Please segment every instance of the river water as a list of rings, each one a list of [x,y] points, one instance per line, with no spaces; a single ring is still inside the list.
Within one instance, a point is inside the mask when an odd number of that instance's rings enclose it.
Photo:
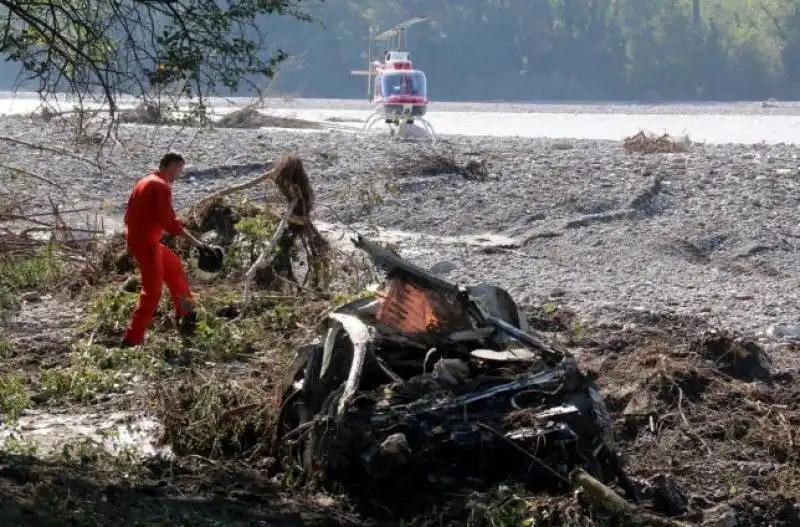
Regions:
[[[428,119],[438,134],[479,136],[568,138],[608,140],[618,140],[641,131],[689,137],[692,141],[711,143],[800,143],[800,103],[740,103],[660,104],[656,105],[608,103],[458,103],[433,101],[429,107]],[[370,105],[362,100],[271,98],[265,101],[264,113],[330,123],[342,128],[358,130],[364,120],[371,112]],[[34,110],[40,105],[37,94],[26,92],[18,93],[0,92],[0,114],[23,114]],[[252,99],[240,98],[213,98],[208,101],[215,114],[220,115],[233,111],[250,103]],[[71,109],[72,105],[63,98],[56,105],[61,110]],[[124,100],[122,107],[133,106],[133,100]]]

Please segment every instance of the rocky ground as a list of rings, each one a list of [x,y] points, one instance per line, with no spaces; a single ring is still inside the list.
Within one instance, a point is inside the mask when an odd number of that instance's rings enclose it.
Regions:
[[[0,144],[5,163],[56,180],[72,202],[102,204],[100,212],[111,219],[123,208],[132,183],[155,164],[158,153],[171,147],[187,154],[190,165],[175,191],[176,207],[186,206],[212,191],[256,176],[268,160],[276,160],[286,152],[297,152],[306,163],[320,202],[318,218],[327,222],[402,231],[396,241],[424,265],[448,262],[439,268],[452,280],[495,282],[507,288],[522,303],[556,302],[591,318],[603,320],[621,312],[651,310],[706,317],[748,333],[765,334],[772,324],[796,324],[798,260],[794,257],[800,243],[797,146],[696,145],[686,154],[647,155],[627,154],[617,142],[444,137],[436,146],[391,142],[384,137],[326,131],[309,133],[279,130],[159,130],[133,127],[120,130],[121,143],[102,154],[102,173],[90,163],[13,144]],[[68,145],[70,134],[15,120],[6,127],[7,134],[27,142]],[[486,165],[485,181],[443,172],[419,156],[446,158],[461,167],[472,161]],[[451,239],[459,235],[486,235],[486,244]],[[88,146],[81,155],[94,163],[96,146]],[[30,190],[30,179],[20,175],[21,194]],[[794,365],[792,357],[785,357],[786,366]]]
[[[318,198],[316,217],[331,233],[351,227],[390,240],[403,255],[457,282],[490,282],[504,287],[532,314],[574,313],[559,329],[588,365],[602,372],[599,382],[620,420],[631,399],[630,386],[657,394],[664,421],[640,424],[651,433],[623,433],[636,475],[647,477],[669,471],[687,483],[698,509],[720,508],[710,516],[721,518],[757,508],[762,516],[739,515],[740,525],[793,525],[793,501],[774,498],[795,488],[797,450],[794,384],[800,363],[792,337],[800,336],[797,317],[800,226],[797,156],[800,150],[795,146],[693,145],[687,153],[642,155],[627,153],[618,142],[445,137],[434,145],[393,142],[386,137],[329,130],[181,130],[173,128],[122,127],[117,144],[74,143],[72,130],[23,118],[4,120],[5,141],[0,140],[1,163],[18,170],[2,184],[4,192],[44,203],[46,194],[73,207],[91,206],[110,226],[117,222],[132,184],[152,167],[167,148],[183,152],[190,161],[183,180],[174,187],[176,207],[185,207],[215,190],[253,178],[286,152],[296,152],[303,160]],[[708,324],[744,334],[763,344],[774,365],[770,388],[717,371],[707,355],[684,355]],[[33,347],[49,325],[35,314],[43,304],[26,302],[5,328],[8,335]],[[163,505],[185,515],[175,496],[192,493],[196,471],[148,501],[153,511]],[[267,491],[255,484],[243,483],[241,502],[225,502],[227,521],[245,521],[244,502]],[[52,317],[55,348],[70,339],[76,311]],[[743,400],[757,408],[737,421],[742,430],[726,437],[726,404],[740,411]],[[0,472],[3,487],[14,490],[31,475],[19,467]],[[713,489],[703,489],[702,471],[709,458],[719,460]],[[747,429],[776,430],[769,439],[747,437]],[[624,376],[632,369],[643,372],[638,380]],[[54,150],[33,149],[28,144],[45,144]],[[718,426],[703,430],[710,415]],[[663,436],[655,435],[656,425],[666,427]],[[325,505],[306,506],[308,515]],[[118,494],[121,503],[136,496]],[[339,522],[354,521],[343,512]],[[97,498],[97,488],[84,495]]]

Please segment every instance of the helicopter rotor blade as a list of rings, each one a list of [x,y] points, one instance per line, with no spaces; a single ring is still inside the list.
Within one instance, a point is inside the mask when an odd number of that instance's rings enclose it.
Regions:
[[[396,35],[399,34],[400,30],[395,28],[383,32],[379,34],[372,38],[377,41],[387,40]]]
[[[391,29],[385,31],[374,37],[375,40],[386,40],[392,37],[397,35],[403,31],[416,24],[428,20],[426,17],[416,17],[408,20],[397,25]]]
[[[420,22],[426,21],[429,20],[425,17],[414,17],[394,27],[397,29],[407,29],[407,28]]]

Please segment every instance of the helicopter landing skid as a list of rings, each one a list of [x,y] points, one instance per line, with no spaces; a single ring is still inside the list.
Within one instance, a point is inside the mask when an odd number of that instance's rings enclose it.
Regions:
[[[421,117],[417,117],[416,120],[422,123],[423,127],[430,135],[435,141],[437,138],[435,131],[431,123],[425,119]]]
[[[413,121],[409,121],[398,123],[390,123],[389,125],[392,136],[404,139],[428,139],[434,142],[438,139],[432,125],[425,119],[417,116]]]
[[[383,118],[383,113],[379,112],[373,112],[367,119],[364,124],[363,129],[364,131],[368,131]]]
[[[363,126],[363,131],[369,131],[382,120],[388,124],[390,133],[394,137],[401,126],[414,124],[417,120],[420,122],[424,131],[428,134],[431,139],[435,141],[437,138],[435,131],[431,123],[422,117],[416,116],[413,120],[409,119],[404,123],[400,123],[399,120],[393,122],[385,119],[385,115],[381,112],[375,112],[368,117]]]

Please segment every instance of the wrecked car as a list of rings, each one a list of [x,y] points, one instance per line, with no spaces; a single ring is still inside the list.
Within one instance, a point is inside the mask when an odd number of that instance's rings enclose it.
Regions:
[[[580,467],[602,481],[616,481],[634,501],[636,494],[623,472],[614,449],[611,417],[593,380],[581,371],[574,357],[549,345],[529,328],[526,318],[505,290],[491,285],[460,287],[449,283],[361,236],[352,240],[386,276],[388,286],[377,298],[359,299],[332,312],[318,340],[300,350],[284,396],[278,431],[288,459],[298,460],[307,477],[326,482],[379,489],[406,488],[482,486],[513,479],[535,488],[567,490],[570,471]]]

